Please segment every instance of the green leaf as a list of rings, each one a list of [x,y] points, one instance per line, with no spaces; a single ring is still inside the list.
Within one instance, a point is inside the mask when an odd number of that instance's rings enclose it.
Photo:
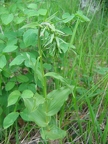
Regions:
[[[38,126],[42,127],[46,127],[49,123],[51,119],[51,117],[46,115],[45,113],[45,109],[40,105],[35,111],[31,112],[30,112],[26,109],[22,112],[20,114],[22,118],[23,119],[27,121],[31,121],[35,122]]]
[[[9,13],[6,7],[3,7],[1,3],[0,8],[0,15],[7,14]]]
[[[32,112],[36,110],[39,105],[44,103],[45,101],[45,100],[42,96],[37,93],[36,93],[34,97],[30,98],[23,98],[24,102],[24,103],[26,107],[29,111],[30,112]]]
[[[45,76],[49,76],[61,81],[61,82],[66,83],[67,83],[65,79],[61,76],[58,74],[54,72],[49,72],[45,74]]]
[[[29,78],[27,76],[23,75],[19,75],[17,76],[17,80],[19,83],[28,82],[29,80]]]
[[[35,102],[33,98],[27,98],[22,100],[24,100],[25,107],[29,110],[27,111],[32,112],[37,109],[36,104],[35,106]]]
[[[107,143],[108,130],[108,119],[107,119],[105,127],[103,133],[102,138],[102,142],[103,144]]]
[[[38,108],[39,105],[44,103],[45,102],[45,98],[37,93],[35,93],[34,98],[36,101],[35,100],[35,104]]]
[[[71,92],[70,88],[64,87],[59,88],[61,89],[54,90],[47,95],[47,98],[49,98],[48,107],[48,111],[47,115],[49,116],[53,116],[53,115],[57,114],[57,113],[60,109],[64,103],[68,98],[68,96]]]
[[[60,50],[61,48],[63,52],[66,53],[69,47],[69,44],[67,43],[62,43],[64,42],[60,43]]]
[[[3,50],[3,52],[7,52],[6,53],[15,51],[18,47],[19,46],[11,45],[7,45]]]
[[[31,111],[30,113],[27,109],[24,109],[23,112],[20,112],[20,116],[21,116],[23,120],[28,121],[33,121],[33,117],[32,119]]]
[[[43,65],[46,70],[51,70],[52,69],[52,65],[47,63],[43,63],[45,64]]]
[[[30,90],[34,93],[36,93],[36,89],[37,91],[36,86],[36,85],[32,83],[31,83],[27,85],[27,88]]]
[[[9,91],[15,86],[15,82],[8,82],[5,86],[5,90],[8,91]]]
[[[39,16],[39,15],[38,11],[37,11],[33,9],[32,10],[30,9],[31,10],[27,9],[23,12],[29,17],[38,16]]]
[[[18,112],[11,112],[13,113],[9,113],[5,118],[3,122],[3,126],[5,130],[6,129],[12,125],[13,125],[13,124],[16,120],[18,118],[19,114]]]
[[[41,131],[41,137],[45,140],[52,140],[63,139],[66,135],[66,131],[63,130],[54,125],[55,126],[50,126],[52,127],[48,126],[48,128],[41,129],[40,133]]]
[[[0,115],[1,115],[3,111],[2,107],[0,107]]]
[[[26,46],[32,46],[30,45],[34,46],[36,44],[37,30],[36,29],[30,29],[26,31],[23,36],[23,40]]]
[[[9,39],[7,43],[7,45],[13,45],[17,44],[17,38],[13,38],[15,39]]]
[[[82,11],[78,11],[75,15],[79,18],[81,19],[79,20],[82,20],[84,22],[89,22],[91,20],[89,18],[84,15],[83,15]]]
[[[1,16],[1,21],[2,19],[3,24],[7,25],[12,21],[14,17],[13,14],[5,14]]]
[[[30,3],[27,7],[31,9],[37,9],[37,4],[33,3]]]
[[[47,9],[39,9],[38,12],[39,14],[45,16],[47,13]]]
[[[62,17],[64,23],[67,23],[71,21],[75,16],[74,14],[70,15],[69,13],[64,13]]]
[[[14,20],[16,24],[18,24],[22,23],[25,19],[25,17],[18,17]]]
[[[102,67],[98,66],[95,71],[96,72],[99,74],[104,75],[108,73],[108,67]]]
[[[70,35],[74,34],[73,33],[70,27],[66,27],[66,25],[62,30],[65,34]]]
[[[7,62],[5,55],[1,55],[0,58],[0,69],[3,69]]]
[[[24,90],[21,95],[22,98],[24,99],[28,98],[32,98],[34,94],[31,90]]]
[[[18,65],[22,64],[25,59],[22,55],[18,55],[18,56],[14,58],[10,64],[10,66],[17,65]]]
[[[16,90],[12,92],[11,92],[8,98],[8,106],[15,104],[18,100],[21,94],[20,95],[20,91]]]

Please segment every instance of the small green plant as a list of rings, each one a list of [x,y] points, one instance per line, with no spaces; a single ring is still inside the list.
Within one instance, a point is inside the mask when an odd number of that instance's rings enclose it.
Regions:
[[[50,140],[61,139],[66,136],[66,131],[61,129],[56,116],[67,99],[69,95],[73,93],[74,87],[69,81],[60,74],[60,70],[62,67],[65,68],[61,60],[65,58],[71,50],[75,53],[74,47],[74,40],[78,26],[80,22],[89,21],[89,20],[83,13],[79,11],[74,14],[64,13],[58,23],[60,22],[61,28],[57,30],[55,22],[57,22],[56,17],[56,13],[50,16],[49,15],[47,9],[38,9],[37,3],[31,3],[15,2],[18,4],[9,3],[9,8],[5,4],[0,6],[1,12],[0,14],[1,20],[0,47],[1,45],[0,54],[0,78],[1,76],[0,83],[1,88],[0,93],[1,94],[0,99],[1,104],[0,107],[0,116],[1,126],[3,124],[4,129],[6,129],[13,125],[19,116],[26,121],[31,121],[36,123],[40,128],[41,137],[45,140]],[[70,33],[72,22],[74,22],[73,29],[73,33]],[[65,36],[68,40],[68,43],[64,38]],[[47,87],[52,84],[51,88]],[[8,143],[7,139],[4,141]],[[3,115],[6,115],[5,119]]]

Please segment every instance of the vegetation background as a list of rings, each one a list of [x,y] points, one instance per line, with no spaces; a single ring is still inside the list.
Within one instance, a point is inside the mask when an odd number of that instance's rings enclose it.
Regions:
[[[0,3],[0,144],[22,144],[45,143],[58,144],[63,143],[78,144],[82,143],[87,144],[108,144],[108,63],[108,5],[107,0],[97,0],[95,7],[92,2],[82,8],[79,0],[68,0],[70,1],[62,0],[57,1],[55,0],[5,0],[1,0]],[[90,10],[93,6],[93,11]]]

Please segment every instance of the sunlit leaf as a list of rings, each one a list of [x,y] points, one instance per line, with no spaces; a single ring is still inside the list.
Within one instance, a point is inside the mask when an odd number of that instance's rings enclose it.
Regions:
[[[14,58],[10,64],[10,66],[17,65],[18,65],[22,64],[25,59],[22,55],[18,55],[18,56]]]
[[[24,99],[33,97],[34,93],[30,90],[24,90],[21,95],[22,98]]]
[[[60,89],[54,90],[47,95],[47,98],[49,98],[48,106],[48,110],[47,115],[52,116],[56,114],[60,109],[64,103],[68,98],[68,97],[71,92],[71,90],[69,88],[65,87],[61,87]]]
[[[15,104],[19,98],[21,94],[20,95],[20,91],[16,90],[12,92],[11,92],[8,98],[8,106]]]
[[[45,14],[46,16],[47,10],[48,9],[39,9],[38,12],[39,14],[44,16]]]
[[[19,114],[18,112],[11,112],[13,113],[9,113],[5,118],[3,122],[3,126],[5,130],[6,129],[12,125],[13,125],[13,124],[16,120],[18,118]]]
[[[69,13],[64,13],[62,16],[63,22],[66,23],[70,22],[75,16],[74,14],[70,15]]]
[[[65,131],[54,125],[55,126],[50,126],[52,127],[48,126],[48,128],[45,128],[41,129],[41,135],[44,140],[52,140],[63,139],[66,135],[66,131]]]
[[[19,46],[11,45],[7,45],[3,50],[3,52],[7,52],[6,53],[15,51],[18,47]]]
[[[37,31],[37,30],[32,29],[28,29],[24,34],[23,36],[23,40],[26,46],[28,46],[32,45],[32,46],[36,44],[36,39],[37,33],[36,35]]]
[[[35,111],[31,112],[30,112],[26,109],[22,112],[20,114],[23,119],[27,121],[31,121],[35,122],[38,126],[42,127],[46,127],[49,123],[51,119],[51,117],[46,115],[45,113],[45,109],[41,106],[39,106]]]
[[[37,4],[33,3],[31,3],[26,6],[31,9],[36,9],[37,8]]]
[[[43,104],[45,100],[42,96],[37,93],[33,96],[35,97],[28,98],[24,98],[23,96],[24,103],[26,107],[29,111],[30,112],[32,112],[36,110],[40,104]]]
[[[46,76],[52,77],[64,83],[67,83],[65,79],[61,76],[58,74],[54,72],[49,72],[44,75]]]
[[[89,22],[91,20],[83,14],[82,11],[78,11],[75,15],[79,18],[81,18],[79,19],[85,22]]]
[[[18,24],[22,23],[25,19],[25,17],[18,17],[15,19],[15,23]]]
[[[7,25],[12,21],[14,17],[13,14],[5,14],[1,16],[1,21],[2,19],[3,24]]]
[[[39,15],[38,11],[37,11],[33,9],[27,9],[23,12],[29,17],[39,16]]]

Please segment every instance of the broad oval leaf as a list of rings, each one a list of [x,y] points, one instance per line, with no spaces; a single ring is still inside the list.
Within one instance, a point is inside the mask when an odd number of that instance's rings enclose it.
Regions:
[[[8,45],[3,49],[3,53],[4,51],[6,53],[15,51],[18,47],[19,46],[12,45]]]
[[[27,76],[23,75],[18,75],[17,77],[17,81],[20,83],[28,82],[29,80],[29,78]]]
[[[36,101],[35,103],[37,107],[41,104],[43,104],[45,102],[45,98],[37,93],[35,93],[34,98]]]
[[[9,91],[15,86],[15,82],[8,82],[5,86],[5,90],[8,91]]]
[[[61,87],[60,89],[54,90],[47,95],[47,98],[49,98],[48,106],[48,110],[47,114],[48,116],[52,116],[56,114],[60,109],[66,100],[67,100],[68,96],[71,92],[70,88],[66,87]]]
[[[7,62],[5,55],[1,55],[0,58],[0,69],[3,69]]]
[[[55,126],[48,126],[48,130],[47,128],[43,129],[41,129],[41,132],[40,130],[42,138],[45,140],[52,140],[63,139],[66,135],[66,131],[65,131],[54,125]]]
[[[24,109],[21,113],[20,111],[20,116],[21,116],[23,120],[28,121],[33,121],[33,119],[30,113],[27,109],[28,108]]]
[[[10,66],[17,65],[18,65],[22,64],[25,59],[22,55],[18,55],[18,56],[14,58],[10,64]]]
[[[66,23],[70,22],[75,16],[74,14],[70,15],[69,13],[64,13],[62,17],[63,18],[63,22]]]
[[[35,30],[33,29],[29,29],[24,33],[23,38],[23,40],[26,46],[28,46],[32,45],[32,46],[36,44],[36,40],[37,34],[36,35],[37,31],[35,28]]]
[[[15,104],[19,98],[21,94],[20,95],[20,91],[16,90],[12,92],[11,92],[8,98],[8,106]]]
[[[12,21],[14,17],[13,14],[5,14],[1,16],[1,21],[2,19],[3,24],[7,25]]]
[[[19,114],[18,112],[11,112],[13,113],[9,113],[5,118],[3,122],[3,126],[5,130],[6,129],[12,125],[13,125],[13,124],[16,120],[18,118]]]
[[[39,16],[39,14],[37,10],[31,9],[26,9],[24,12],[28,17]]]
[[[33,98],[27,98],[22,100],[24,100],[25,107],[28,109],[29,112],[34,112],[32,111],[36,110],[37,106],[36,108],[35,102]]]
[[[31,90],[24,90],[21,95],[22,98],[24,99],[28,98],[32,98],[34,94]]]
[[[22,23],[25,19],[24,17],[18,17],[15,19],[15,23],[18,24]]]
[[[46,127],[49,123],[51,119],[51,117],[46,115],[45,113],[45,109],[41,106],[43,105],[39,106],[35,111],[31,112],[30,112],[26,109],[22,112],[20,114],[22,118],[23,119],[27,121],[31,121],[35,122],[38,126],[42,127]]]
[[[36,93],[34,97],[28,98],[24,98],[23,101],[24,99],[24,103],[26,107],[29,111],[30,112],[32,112],[36,110],[41,103],[42,105],[45,101],[45,100],[42,96],[37,93]]]
[[[37,9],[37,4],[33,3],[30,3],[27,7],[31,9]]]
[[[38,12],[39,14],[45,16],[47,13],[47,9],[39,9]]]

